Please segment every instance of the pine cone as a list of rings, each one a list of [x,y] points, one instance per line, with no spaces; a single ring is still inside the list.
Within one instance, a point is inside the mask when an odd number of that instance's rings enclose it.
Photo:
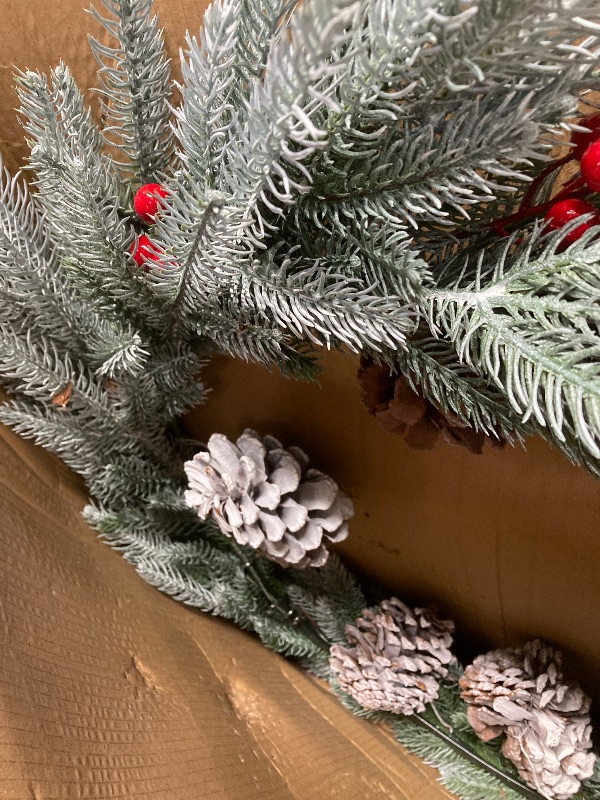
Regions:
[[[330,654],[330,666],[343,689],[365,708],[376,710],[384,710],[407,715],[424,710],[425,704],[437,698],[439,687],[437,677],[445,677],[448,673],[447,666],[456,661],[450,650],[454,626],[452,622],[438,620],[429,610],[416,608],[414,612],[395,597],[372,609],[366,609],[354,625],[346,625],[346,634],[351,647],[333,645]]]
[[[562,800],[577,792],[581,781],[593,773],[594,757],[589,751],[591,747],[589,710],[591,701],[577,684],[563,682],[560,653],[536,639],[521,648],[497,650],[476,658],[460,679],[462,697],[469,705],[467,715],[470,723],[481,740],[487,741],[505,732],[507,737],[503,745],[503,753],[513,761],[525,781],[546,797]]]
[[[386,431],[403,435],[408,445],[415,449],[433,449],[440,437],[450,445],[458,444],[464,446],[472,453],[481,454],[485,443],[497,449],[505,447],[505,442],[472,429],[456,415],[442,410],[416,392],[404,376],[390,370],[388,366],[375,364],[370,357],[362,355],[358,375],[358,381],[362,388],[361,399],[369,412]]]
[[[353,515],[352,503],[329,476],[308,467],[309,459],[301,449],[294,447],[285,450],[277,439],[267,436],[262,439],[253,430],[246,430],[235,445],[222,434],[214,434],[210,437],[206,451],[199,452],[184,465],[191,489],[185,492],[186,503],[196,510],[201,519],[212,516],[225,535],[232,535],[240,545],[249,545],[279,564],[298,568],[323,566],[329,554],[324,541],[339,542],[348,536],[347,520]]]
[[[534,709],[526,723],[512,725],[507,728],[507,737],[502,746],[502,753],[514,763],[523,779],[545,797],[554,800],[566,800],[579,791],[581,781],[593,775],[595,758],[591,751],[591,725],[585,715],[571,718],[557,712]]]
[[[470,723],[482,741],[489,741],[504,732],[506,720],[501,713],[494,713],[494,704],[501,709],[505,700],[518,704],[528,704],[532,691],[536,684],[524,671],[522,658],[516,650],[497,650],[478,657],[465,670],[459,681],[462,697],[468,705],[467,715]]]

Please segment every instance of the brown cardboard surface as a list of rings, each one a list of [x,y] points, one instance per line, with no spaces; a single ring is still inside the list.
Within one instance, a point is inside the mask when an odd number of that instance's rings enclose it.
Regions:
[[[5,429],[0,429],[0,624],[0,797],[10,800],[60,800],[87,798],[144,798],[160,800],[316,800],[342,797],[348,800],[432,800],[451,798],[436,782],[436,774],[392,742],[384,731],[349,714],[321,685],[235,627],[182,606],[146,584],[120,556],[98,540],[78,515],[84,499],[70,473],[53,459]]]
[[[324,688],[232,626],[185,608],[146,585],[118,555],[99,542],[78,516],[83,500],[79,480],[49,455],[4,430],[0,431],[0,623],[3,636],[0,652],[0,797],[15,800],[64,800],[68,798],[143,798],[165,800],[316,800],[341,797],[351,800],[431,800],[451,797],[436,783],[436,773],[392,743],[385,732],[350,716]],[[5,165],[13,171],[21,165],[26,151],[13,109],[12,66],[48,70],[62,58],[72,69],[83,90],[94,84],[95,66],[84,38],[89,24],[81,10],[84,0],[0,0],[0,89],[1,147]],[[187,26],[198,31],[205,0],[156,0],[171,52],[176,54]]]
[[[563,648],[567,672],[600,701],[600,483],[537,438],[529,440],[526,449],[487,450],[480,457],[442,443],[434,451],[420,452],[409,449],[400,437],[385,433],[361,406],[355,374],[357,363],[350,355],[329,352],[324,359],[324,371],[318,385],[290,381],[259,366],[224,357],[216,358],[205,372],[206,385],[214,387],[207,404],[188,417],[189,428],[203,441],[217,429],[233,438],[246,426],[281,437],[287,444],[299,444],[353,496],[357,514],[350,524],[350,537],[338,548],[364,572],[375,575],[408,602],[437,604],[441,613],[455,619],[463,656],[470,656],[491,646],[520,643],[537,635]]]

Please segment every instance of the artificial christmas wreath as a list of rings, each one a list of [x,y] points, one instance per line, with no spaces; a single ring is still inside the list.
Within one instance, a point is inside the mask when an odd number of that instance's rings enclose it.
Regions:
[[[328,546],[346,537],[353,506],[334,480],[310,465],[303,450],[247,430],[234,443],[216,432],[204,447],[181,434],[178,418],[206,397],[198,373],[216,350],[270,364],[299,379],[316,375],[318,346],[346,347],[362,353],[361,380],[368,409],[388,427],[427,447],[439,436],[479,452],[486,441],[502,445],[538,432],[595,475],[600,473],[600,247],[596,191],[600,191],[600,114],[578,112],[582,101],[593,107],[600,61],[597,11],[583,0],[419,0],[215,0],[205,15],[200,41],[189,36],[182,63],[181,104],[172,110],[169,65],[149,0],[103,0],[105,10],[92,12],[114,43],[91,42],[100,66],[102,125],[97,127],[68,68],[18,74],[17,84],[31,155],[33,195],[19,178],[4,177],[0,202],[0,375],[11,400],[0,409],[0,419],[56,453],[85,478],[92,498],[85,517],[149,582],[189,605],[233,620],[330,683],[348,709],[390,725],[397,739],[439,767],[443,781],[464,799],[530,797],[600,799],[600,772],[592,750],[588,696],[562,678],[559,653],[538,642],[481,656],[463,670],[452,651],[453,623],[393,598],[371,605]]]

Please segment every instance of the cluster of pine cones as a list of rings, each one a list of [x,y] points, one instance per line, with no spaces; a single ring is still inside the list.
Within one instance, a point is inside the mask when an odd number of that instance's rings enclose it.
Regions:
[[[578,685],[563,682],[560,653],[536,639],[521,648],[499,650],[477,657],[460,678],[461,695],[467,704],[467,719],[477,734],[484,742],[505,734],[502,751],[515,765],[522,779],[548,800],[566,800],[578,792],[581,781],[593,775],[595,759],[591,749],[590,699]],[[419,608],[412,610],[395,597],[373,608],[364,610],[355,624],[346,626],[347,646],[333,645],[330,652],[330,667],[341,688],[364,708],[407,715],[423,712],[439,695],[440,682],[457,663],[451,651],[453,622],[439,620],[431,611]]]
[[[344,540],[353,504],[328,475],[309,467],[308,457],[297,447],[284,448],[277,439],[247,430],[234,443],[219,433],[210,437],[207,447],[184,465],[190,483],[185,500],[203,520],[210,516],[225,534],[285,567],[322,567],[328,556],[328,543]],[[581,781],[593,774],[595,758],[591,750],[590,699],[577,685],[563,682],[560,653],[536,640],[518,649],[496,650],[475,659],[460,678],[461,696],[468,706],[467,719],[477,734],[484,742],[505,734],[502,751],[515,764],[522,779],[548,800],[566,800],[578,791]],[[334,644],[330,650],[330,667],[341,688],[364,708],[408,715],[422,712],[439,697],[440,683],[457,664],[452,651],[454,624],[423,608],[411,609],[395,597],[363,611],[354,624],[346,626],[346,645]],[[405,433],[412,446],[432,446],[439,435],[479,453],[486,437],[453,420],[415,393],[402,376],[390,376],[387,368],[363,363],[363,386],[371,386],[368,395],[377,416],[391,429]]]

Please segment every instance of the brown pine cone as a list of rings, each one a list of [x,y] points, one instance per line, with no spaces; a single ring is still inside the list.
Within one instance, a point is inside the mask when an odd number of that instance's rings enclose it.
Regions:
[[[362,390],[361,399],[366,408],[383,428],[389,432],[403,435],[408,445],[415,449],[425,450],[434,448],[440,437],[450,445],[462,445],[475,454],[481,454],[485,443],[497,449],[503,449],[505,442],[476,431],[451,412],[444,411],[413,390],[405,376],[390,371],[388,366],[375,364],[369,356],[362,355],[357,377]]]

